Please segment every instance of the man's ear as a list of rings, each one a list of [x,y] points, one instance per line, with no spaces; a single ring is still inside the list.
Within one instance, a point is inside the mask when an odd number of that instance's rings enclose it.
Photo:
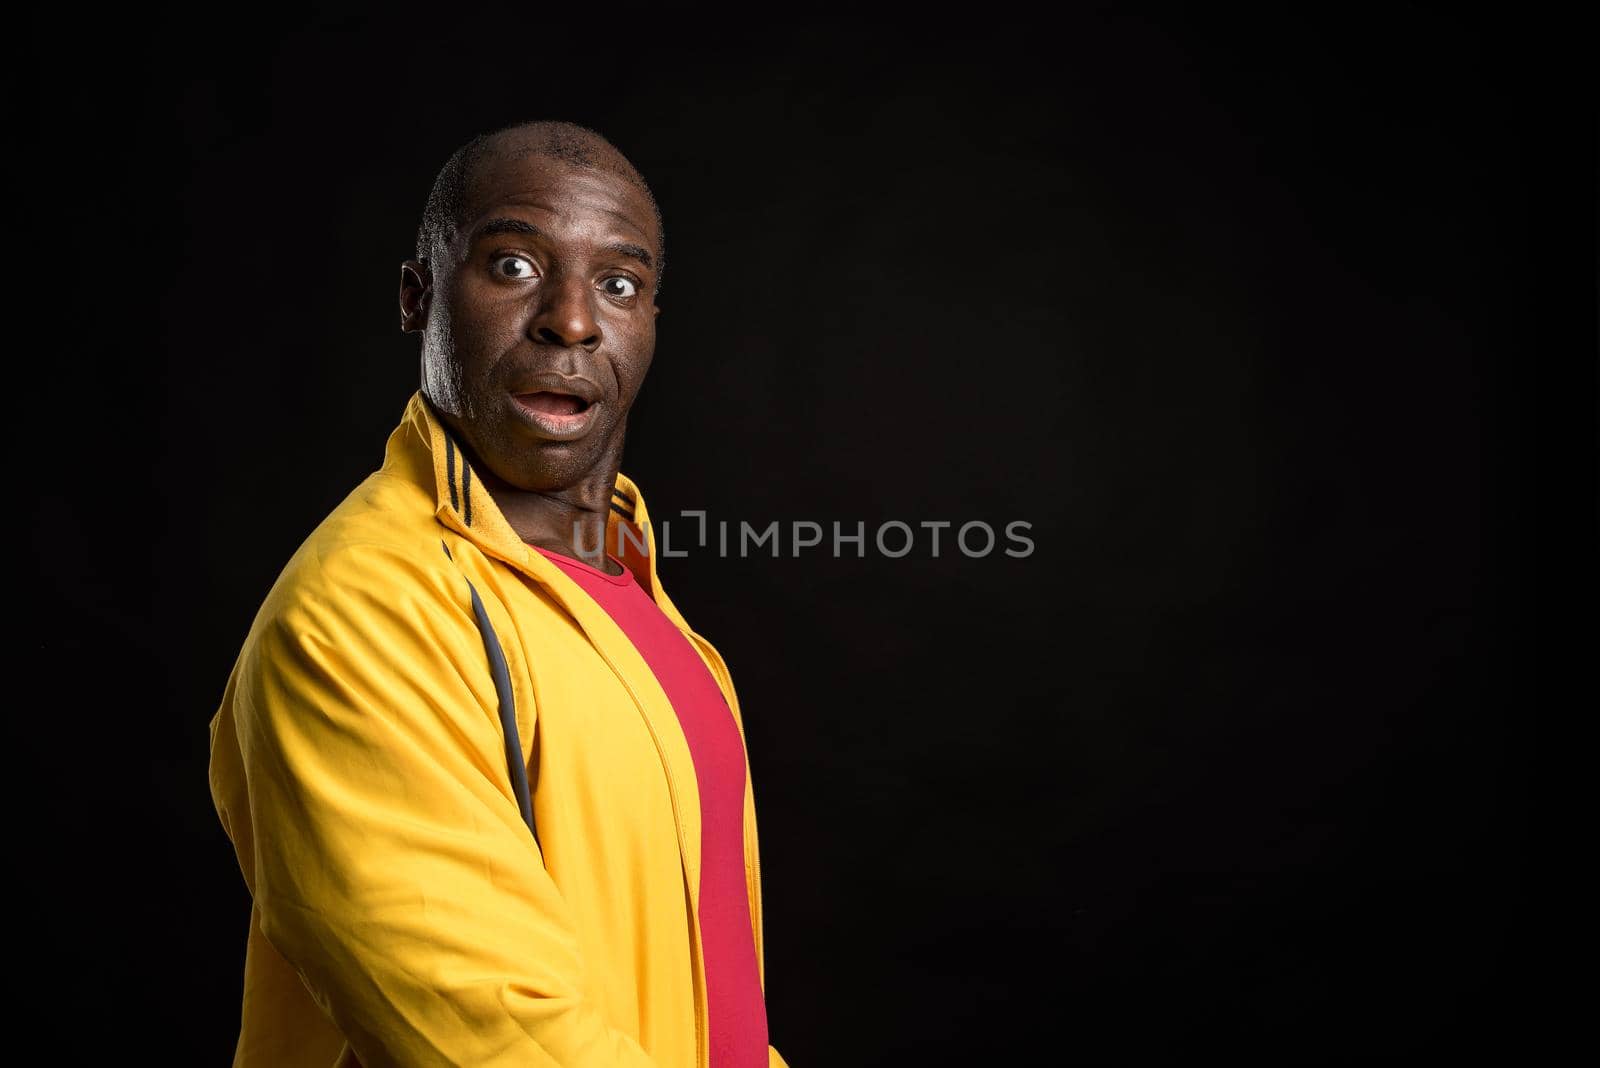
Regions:
[[[433,280],[428,260],[403,260],[399,294],[401,318],[400,326],[403,332],[420,332],[426,327],[429,305],[431,300]]]

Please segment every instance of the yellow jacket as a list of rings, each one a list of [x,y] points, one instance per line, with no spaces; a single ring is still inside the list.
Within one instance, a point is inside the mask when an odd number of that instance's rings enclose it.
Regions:
[[[252,896],[236,1066],[643,1066],[707,1068],[707,1007],[698,913],[701,817],[692,756],[671,705],[645,662],[609,616],[557,567],[520,541],[466,462],[451,434],[419,391],[388,440],[384,461],[320,523],[287,563],[252,624],[211,724],[210,790]],[[721,655],[686,624],[658,581],[649,513],[636,485],[618,474],[607,540],[705,659],[744,733],[737,697]],[[746,879],[759,974],[765,983],[757,830],[748,756],[744,821]],[[787,1065],[769,1046],[769,1067]]]

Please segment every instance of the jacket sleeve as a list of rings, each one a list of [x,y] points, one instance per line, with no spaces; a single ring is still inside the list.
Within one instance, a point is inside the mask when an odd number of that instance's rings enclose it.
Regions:
[[[453,1066],[646,1066],[654,1063],[632,1037],[610,1026],[585,994],[584,965],[566,906],[511,793],[493,683],[462,575],[444,561],[432,568],[381,546],[346,546],[312,568],[312,578],[268,600],[243,657],[233,704],[254,828],[253,889],[265,937],[294,968],[366,1068]]]

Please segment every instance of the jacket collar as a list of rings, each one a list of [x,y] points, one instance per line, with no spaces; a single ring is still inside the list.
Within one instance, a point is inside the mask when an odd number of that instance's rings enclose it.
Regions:
[[[435,518],[489,555],[546,585],[564,586],[568,580],[557,567],[520,539],[486,489],[461,448],[460,442],[419,388],[409,399],[400,422],[388,439],[382,470],[409,479],[434,495]],[[657,573],[654,533],[644,497],[635,483],[619,471],[614,484],[606,531],[606,550],[617,556],[680,628],[688,626],[662,590]]]

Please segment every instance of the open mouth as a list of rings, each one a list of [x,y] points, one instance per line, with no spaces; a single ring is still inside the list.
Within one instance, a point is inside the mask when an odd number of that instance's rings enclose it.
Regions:
[[[549,391],[536,392],[516,395],[518,402],[525,408],[534,413],[554,417],[574,416],[586,411],[590,406],[589,402],[577,396]]]
[[[597,405],[574,394],[549,390],[540,390],[514,394],[513,399],[521,415],[534,430],[537,436],[550,440],[570,440],[581,436],[589,427]]]

